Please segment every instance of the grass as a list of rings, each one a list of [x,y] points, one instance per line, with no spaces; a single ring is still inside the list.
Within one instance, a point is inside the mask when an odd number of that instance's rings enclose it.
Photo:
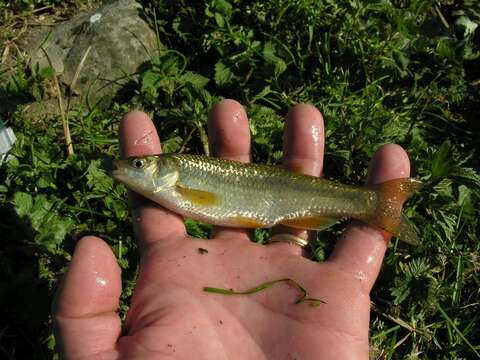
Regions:
[[[146,1],[148,18],[157,30],[159,41],[164,45],[138,80],[134,97],[123,103],[114,103],[107,109],[68,109],[68,117],[75,154],[67,156],[61,114],[35,118],[25,110],[25,104],[46,98],[53,79],[48,68],[36,75],[24,72],[25,59],[15,50],[16,38],[32,18],[42,14],[71,13],[90,4],[86,1],[24,1],[0,2],[0,54],[9,53],[0,60],[0,117],[15,130],[18,140],[7,163],[0,168],[0,228],[4,237],[0,247],[0,354],[8,358],[52,358],[54,346],[48,309],[58,278],[66,269],[75,243],[82,234],[95,233],[112,245],[123,271],[122,315],[127,311],[137,269],[136,251],[125,200],[125,190],[108,176],[104,166],[118,154],[117,131],[120,117],[132,107],[143,109],[152,115],[167,152],[207,153],[206,121],[209,108],[222,97],[235,98],[245,105],[251,121],[253,161],[276,164],[281,158],[281,141],[284,116],[292,105],[301,101],[315,104],[325,116],[327,137],[325,177],[359,185],[365,178],[368,161],[382,143],[396,142],[409,151],[414,175],[426,183],[425,189],[409,203],[405,212],[421,233],[421,244],[416,249],[393,241],[372,294],[371,341],[373,359],[472,359],[480,357],[480,304],[479,211],[480,189],[478,133],[480,29],[480,10],[476,1],[384,0],[282,0],[266,2],[258,0],[162,1]],[[341,225],[319,235],[314,254],[319,262],[328,256],[341,229]],[[188,231],[195,236],[207,236],[210,227],[187,221]],[[257,240],[262,241],[263,232],[257,232]]]

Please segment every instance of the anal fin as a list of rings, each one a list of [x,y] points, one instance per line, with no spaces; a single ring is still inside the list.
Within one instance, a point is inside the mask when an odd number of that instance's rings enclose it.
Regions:
[[[337,223],[338,223],[338,219],[316,216],[309,217],[302,217],[282,220],[279,224],[285,225],[291,227],[304,229],[311,230],[322,230],[327,228]]]
[[[258,220],[257,220],[253,218],[240,216],[236,216],[229,219],[228,221],[232,226],[236,226],[244,228],[263,228],[267,227],[267,225]]]

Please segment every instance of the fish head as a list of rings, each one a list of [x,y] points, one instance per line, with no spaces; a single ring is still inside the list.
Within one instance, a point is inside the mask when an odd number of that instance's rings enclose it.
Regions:
[[[178,172],[173,162],[169,161],[168,157],[164,157],[156,155],[132,157],[127,159],[115,160],[113,163],[114,169],[111,174],[115,179],[121,182],[130,189],[143,195],[149,197],[154,193],[171,190],[175,185],[178,179]]]

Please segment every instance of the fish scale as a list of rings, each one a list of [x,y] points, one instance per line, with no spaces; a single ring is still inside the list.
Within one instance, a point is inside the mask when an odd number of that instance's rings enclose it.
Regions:
[[[272,225],[282,220],[319,214],[338,217],[342,217],[352,213],[358,216],[366,215],[371,209],[365,206],[373,192],[360,188],[356,188],[305,175],[299,175],[276,167],[254,164],[233,163],[229,161],[207,157],[187,155],[172,155],[171,159],[175,162],[179,173],[179,182],[186,187],[214,193],[220,194],[221,200],[218,206],[195,206],[186,201],[182,206],[191,211],[201,213],[205,218],[222,216],[226,217],[245,216],[255,218],[266,225]]]

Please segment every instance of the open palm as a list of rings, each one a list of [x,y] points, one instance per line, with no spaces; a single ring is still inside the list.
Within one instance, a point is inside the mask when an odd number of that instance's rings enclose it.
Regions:
[[[123,326],[116,312],[121,291],[120,270],[110,249],[102,240],[94,237],[83,238],[77,245],[71,266],[62,283],[54,307],[55,330],[60,354],[67,359],[293,359],[368,359],[369,294],[380,268],[388,238],[385,233],[359,222],[350,224],[328,260],[320,264],[307,259],[298,246],[285,243],[275,243],[265,246],[252,243],[246,229],[216,228],[214,239],[206,240],[189,238],[180,217],[135,194],[131,194],[131,204],[137,239],[141,253],[140,274],[127,318]],[[319,112],[310,105],[298,105],[287,115],[284,140],[284,167],[319,177],[322,168],[324,140],[323,121]],[[209,122],[209,138],[212,151],[216,156],[241,161],[249,161],[250,137],[247,117],[242,107],[234,101],[226,100],[219,103],[212,111]],[[142,112],[131,112],[123,119],[120,132],[123,156],[155,154],[161,152],[159,140],[151,120]],[[407,154],[397,145],[386,145],[379,150],[371,163],[368,181],[375,183],[410,175]],[[295,286],[282,282],[252,295],[230,296],[204,292],[203,287],[233,288],[239,292],[282,277],[293,279],[309,291],[310,296],[325,301],[320,307],[311,307],[308,302],[294,304],[302,293]],[[307,232],[283,228],[276,230],[307,237]]]

